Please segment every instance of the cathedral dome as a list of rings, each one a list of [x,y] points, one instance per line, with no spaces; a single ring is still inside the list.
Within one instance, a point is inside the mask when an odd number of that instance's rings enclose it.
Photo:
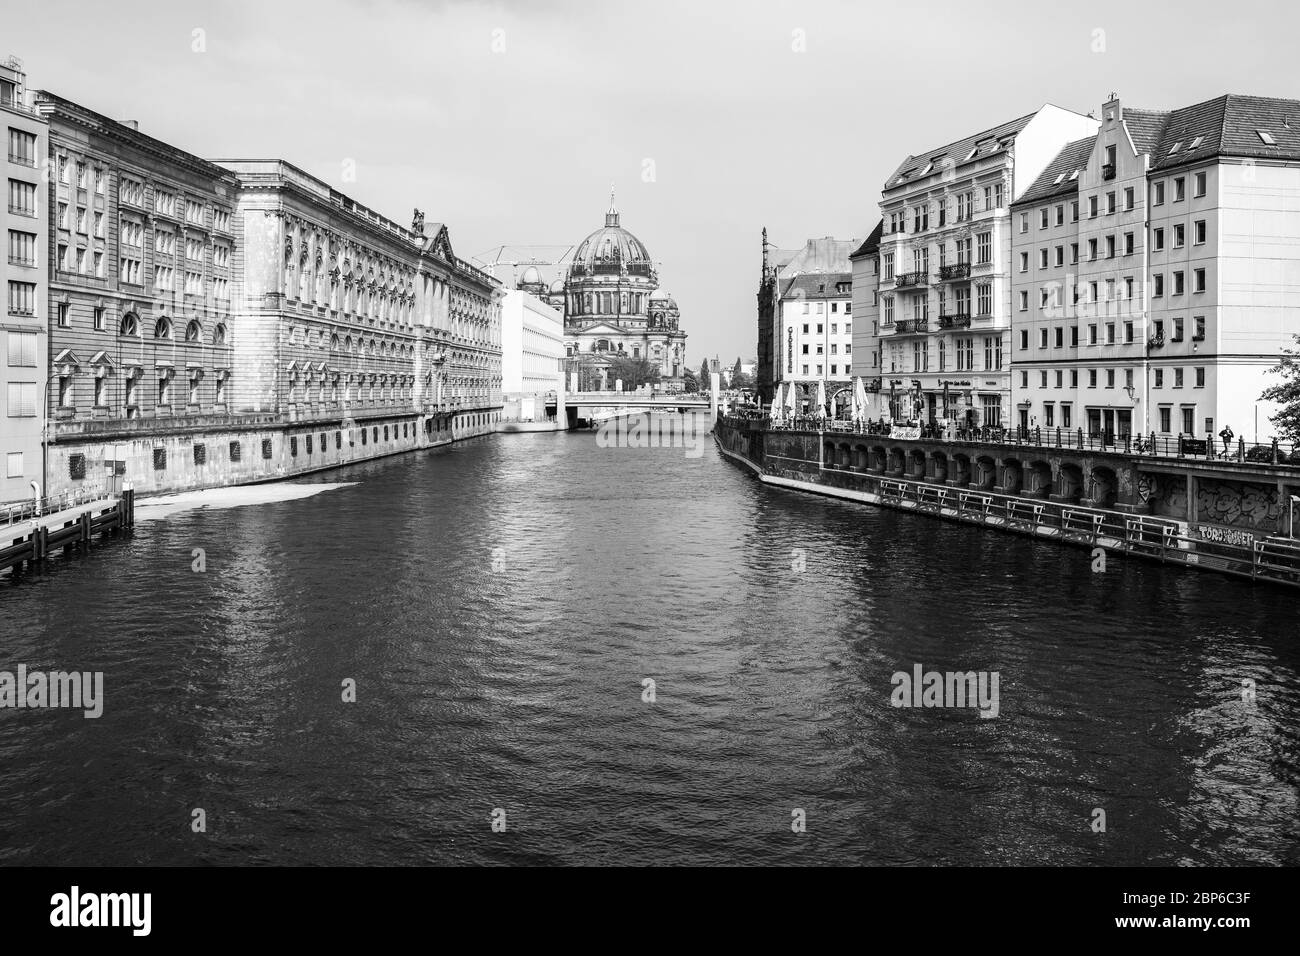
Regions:
[[[628,274],[654,279],[653,262],[647,249],[639,239],[619,224],[619,216],[611,195],[611,205],[605,216],[605,226],[588,235],[576,249],[570,267],[570,278],[597,275],[616,275],[625,270]]]
[[[604,227],[590,234],[579,246],[573,258],[573,264],[590,267],[603,265],[634,264],[650,265],[651,261],[647,248],[633,234],[618,225]]]

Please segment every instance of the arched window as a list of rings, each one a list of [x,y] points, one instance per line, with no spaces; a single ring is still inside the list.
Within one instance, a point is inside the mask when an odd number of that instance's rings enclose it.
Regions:
[[[336,334],[332,334],[330,341],[330,351],[337,351],[339,348],[339,338]]]
[[[213,339],[213,345],[221,347],[226,345],[227,330],[224,324],[219,324],[215,327]]]
[[[186,325],[185,336],[186,343],[197,343],[201,341],[202,331],[201,325],[198,320],[192,320]]]
[[[119,334],[125,336],[135,336],[139,334],[137,316],[133,313],[127,313],[122,318],[119,329]]]
[[[155,325],[154,335],[155,339],[170,339],[172,336],[172,325],[170,320],[165,316],[159,318]]]

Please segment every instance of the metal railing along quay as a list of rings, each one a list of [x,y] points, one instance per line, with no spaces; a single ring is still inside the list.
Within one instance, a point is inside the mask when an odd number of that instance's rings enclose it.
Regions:
[[[1300,447],[1274,440],[1267,443],[1247,442],[1240,438],[1228,443],[1207,436],[1199,439],[1189,435],[1114,435],[1103,433],[1086,433],[1081,429],[1046,428],[1010,429],[991,427],[946,429],[938,426],[904,426],[906,432],[888,423],[796,416],[779,419],[756,415],[735,419],[733,423],[773,430],[817,431],[821,433],[935,442],[950,445],[1002,445],[1013,448],[1065,449],[1101,452],[1141,457],[1212,461],[1218,464],[1263,464],[1300,468]]]

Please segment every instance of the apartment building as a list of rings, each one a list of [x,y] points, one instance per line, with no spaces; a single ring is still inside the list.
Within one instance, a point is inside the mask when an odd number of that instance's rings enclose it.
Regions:
[[[851,370],[852,377],[862,377],[868,402],[864,414],[869,419],[883,418],[889,412],[881,397],[886,392],[881,369],[880,305],[879,296],[880,263],[879,248],[884,225],[882,220],[870,231],[866,240],[850,254],[852,305],[855,321],[852,344],[854,360]]]
[[[1229,95],[1173,111],[1134,110],[1114,96],[1102,106],[1101,128],[1093,139],[1068,145],[1016,204],[1013,398],[1019,426],[1082,428],[1088,433],[1119,439],[1135,432],[1206,437],[1229,425],[1241,438],[1269,440],[1273,408],[1259,400],[1270,368],[1300,329],[1300,169],[1300,136],[1290,122],[1300,115],[1300,101]]]
[[[850,387],[853,359],[852,269],[848,258],[857,243],[825,237],[811,240],[781,266],[777,274],[774,339],[775,383],[793,383],[805,401],[814,400],[819,382],[825,382],[828,400],[839,394],[839,404],[851,404]]]
[[[885,183],[880,208],[885,223],[880,242],[880,336],[881,376],[891,418],[1003,426],[1011,397],[1008,350],[1011,327],[1011,207],[1067,144],[1096,133],[1098,120],[1048,104],[1037,111],[948,144],[906,157]]]
[[[48,148],[48,125],[33,108],[21,62],[12,57],[0,62],[0,119],[5,125],[8,148],[5,164],[7,203],[0,211],[8,254],[0,263],[6,297],[0,336],[0,505],[36,495],[33,483],[43,488],[43,442],[48,353],[47,312],[48,307],[47,258],[48,217],[42,180]]]

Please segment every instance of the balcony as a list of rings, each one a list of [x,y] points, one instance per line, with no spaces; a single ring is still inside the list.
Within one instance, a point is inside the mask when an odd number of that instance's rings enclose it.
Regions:
[[[922,334],[926,334],[930,331],[929,327],[929,323],[927,319],[905,319],[896,321],[893,332],[897,335]]]
[[[953,329],[962,329],[969,328],[971,324],[971,316],[966,313],[943,313],[938,316],[938,321],[940,330]]]
[[[1115,164],[1104,164],[1102,167],[1102,172],[1103,180],[1108,181],[1116,178],[1116,169]]]
[[[966,262],[961,262],[954,264],[941,266],[939,269],[939,281],[958,281],[970,278],[970,264]]]
[[[899,288],[905,287],[921,285],[927,282],[928,275],[928,271],[913,271],[913,272],[897,274],[896,283]]]

